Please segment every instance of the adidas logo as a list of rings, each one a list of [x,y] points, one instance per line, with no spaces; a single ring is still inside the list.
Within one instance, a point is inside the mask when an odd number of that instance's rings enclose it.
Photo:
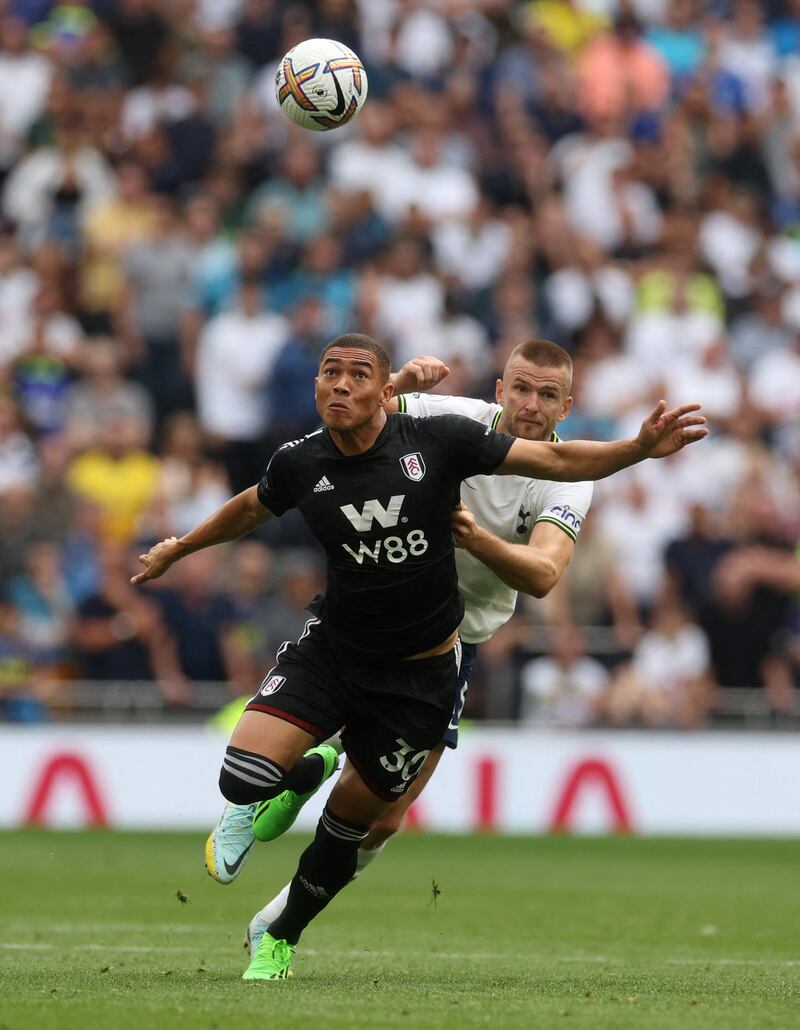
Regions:
[[[314,488],[313,492],[315,493],[327,491],[335,489],[334,485],[330,482],[326,476],[323,476],[321,480],[317,484]]]
[[[315,897],[321,900],[327,901],[331,900],[331,895],[326,891],[324,887],[313,885],[300,874],[299,879],[305,889]]]

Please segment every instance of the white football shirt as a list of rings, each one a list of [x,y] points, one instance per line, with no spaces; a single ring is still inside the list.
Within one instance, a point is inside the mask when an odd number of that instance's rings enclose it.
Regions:
[[[534,524],[544,521],[554,523],[575,541],[591,503],[593,488],[592,482],[563,483],[512,476],[478,476],[462,481],[461,498],[474,515],[479,525],[509,543],[528,545]],[[514,614],[518,594],[484,564],[459,547],[456,552],[459,585],[465,599],[466,611],[459,632],[466,643],[480,643],[489,639]],[[398,397],[400,411],[418,417],[454,414],[466,416],[495,429],[503,410],[499,404],[466,398],[414,393]]]

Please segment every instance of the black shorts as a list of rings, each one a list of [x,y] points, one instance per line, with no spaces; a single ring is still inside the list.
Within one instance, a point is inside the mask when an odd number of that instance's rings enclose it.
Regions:
[[[342,729],[342,742],[347,756],[368,787],[379,797],[394,802],[409,789],[431,749],[441,741],[453,713],[460,661],[460,646],[431,658],[377,664],[361,663],[341,651],[318,619],[310,619],[299,642],[282,645],[277,664],[266,676],[258,692],[247,705],[247,710],[263,712],[294,724],[322,741]]]

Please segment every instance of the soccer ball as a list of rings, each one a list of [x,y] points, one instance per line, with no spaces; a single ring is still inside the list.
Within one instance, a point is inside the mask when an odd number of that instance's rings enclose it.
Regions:
[[[316,131],[326,131],[347,123],[357,114],[366,99],[368,86],[366,73],[358,56],[346,46],[334,40],[317,38],[307,40],[295,46],[281,59],[276,75],[275,89],[279,105],[286,116],[300,126]]]

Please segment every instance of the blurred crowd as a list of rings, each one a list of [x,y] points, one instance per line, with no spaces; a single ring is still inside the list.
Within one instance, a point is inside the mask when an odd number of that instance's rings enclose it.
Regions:
[[[697,727],[712,718],[727,688],[759,687],[771,712],[792,713],[797,707],[800,489],[800,2],[731,0],[318,0],[300,3],[267,0],[0,0],[0,711],[8,719],[42,718],[65,680],[158,680],[169,705],[186,705],[196,680],[228,680],[233,694],[252,693],[282,641],[302,628],[305,604],[322,586],[322,565],[301,522],[289,516],[240,544],[197,554],[144,590],[128,585],[138,554],[151,540],[184,532],[232,494],[256,481],[275,445],[317,427],[312,382],[321,346],[340,331],[357,328],[387,343],[397,367],[417,353],[437,353],[453,370],[442,391],[492,398],[495,380],[514,344],[543,335],[569,349],[575,361],[574,405],[564,436],[602,438],[632,435],[655,401],[701,400],[712,424],[711,440],[665,463],[648,463],[599,485],[567,578],[545,602],[522,601],[519,614],[484,652],[472,714],[491,712],[493,671],[512,662],[519,675],[506,714],[530,722]],[[369,100],[353,124],[330,133],[303,132],[282,117],[272,90],[278,58],[292,46],[314,35],[338,39],[358,51],[369,72]],[[529,655],[532,632],[548,632],[547,654]]]

